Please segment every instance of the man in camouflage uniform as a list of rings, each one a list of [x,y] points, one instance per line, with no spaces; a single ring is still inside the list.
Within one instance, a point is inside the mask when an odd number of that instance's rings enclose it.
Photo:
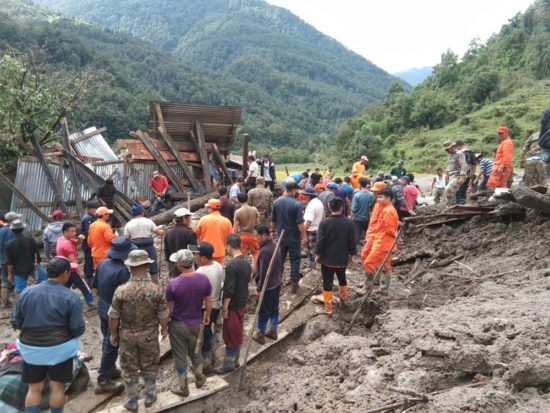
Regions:
[[[520,167],[525,168],[525,170],[521,184],[528,187],[537,185],[546,186],[547,180],[546,174],[543,163],[542,164],[541,150],[538,140],[540,132],[536,132],[531,135],[524,144],[520,157]],[[527,155],[527,161],[525,159]]]
[[[249,191],[248,194],[249,201],[248,202],[250,206],[254,206],[258,211],[260,215],[260,222],[267,225],[269,224],[270,214],[272,208],[273,202],[273,195],[270,190],[266,189],[264,184],[265,184],[264,178],[260,177],[256,180],[256,187]]]
[[[443,143],[443,149],[449,153],[447,172],[447,185],[444,192],[444,197],[447,201],[447,206],[453,206],[456,201],[456,194],[460,186],[465,182],[467,174],[469,170],[464,153],[458,151],[455,143],[449,140],[448,140]]]
[[[145,250],[135,250],[130,252],[125,264],[131,268],[131,278],[127,283],[118,287],[114,294],[111,306],[108,313],[109,317],[110,341],[113,346],[119,346],[119,358],[126,389],[126,395],[123,404],[126,409],[135,412],[138,408],[138,378],[140,372],[145,380],[145,406],[150,407],[156,399],[156,378],[160,355],[158,336],[159,323],[163,340],[167,337],[168,331],[169,310],[164,294],[160,286],[152,282],[148,274],[149,266],[153,261]]]

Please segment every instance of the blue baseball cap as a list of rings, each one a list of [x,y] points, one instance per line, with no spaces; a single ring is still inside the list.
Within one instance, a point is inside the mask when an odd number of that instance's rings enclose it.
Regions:
[[[144,212],[144,210],[143,206],[139,203],[138,204],[137,202],[133,204],[131,210],[132,215],[138,215]]]

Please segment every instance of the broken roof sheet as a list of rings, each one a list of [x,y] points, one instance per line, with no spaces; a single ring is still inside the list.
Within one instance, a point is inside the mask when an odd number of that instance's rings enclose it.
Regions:
[[[77,155],[94,158],[99,158],[105,161],[109,161],[118,159],[117,157],[101,133],[75,143],[72,142],[72,145],[77,154]],[[83,130],[84,131],[74,133],[69,136],[70,142],[98,129],[94,126],[91,127]]]

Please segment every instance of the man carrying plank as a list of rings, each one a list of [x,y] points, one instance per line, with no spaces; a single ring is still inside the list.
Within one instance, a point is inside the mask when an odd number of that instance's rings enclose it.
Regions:
[[[241,253],[241,241],[239,235],[231,234],[226,238],[226,248],[229,255],[233,258],[226,267],[226,275],[223,290],[223,301],[222,310],[223,324],[222,335],[226,348],[224,360],[222,365],[214,370],[218,374],[223,374],[234,370],[238,364],[240,348],[243,342],[244,334],[244,319],[248,297],[248,284],[251,278],[251,267],[247,260]]]
[[[279,252],[277,252],[270,277],[261,306],[258,321],[258,329],[254,332],[253,339],[262,344],[266,343],[264,336],[277,341],[277,329],[279,318],[279,299],[282,282],[283,265],[281,257]],[[266,278],[269,265],[276,248],[276,244],[271,237],[269,227],[263,224],[257,224],[254,228],[254,235],[260,247],[255,275],[256,287],[256,297],[258,301]],[[270,328],[266,333],[268,321],[270,324]]]

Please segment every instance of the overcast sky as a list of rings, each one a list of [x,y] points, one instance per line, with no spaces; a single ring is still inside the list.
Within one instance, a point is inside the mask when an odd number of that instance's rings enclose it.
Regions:
[[[439,63],[441,54],[449,48],[461,56],[466,51],[471,40],[477,37],[484,42],[512,17],[519,12],[524,12],[534,0],[337,0],[266,0],[271,4],[286,8],[322,32],[336,39],[350,49],[361,55],[388,72],[393,73],[415,67],[432,66]]]

